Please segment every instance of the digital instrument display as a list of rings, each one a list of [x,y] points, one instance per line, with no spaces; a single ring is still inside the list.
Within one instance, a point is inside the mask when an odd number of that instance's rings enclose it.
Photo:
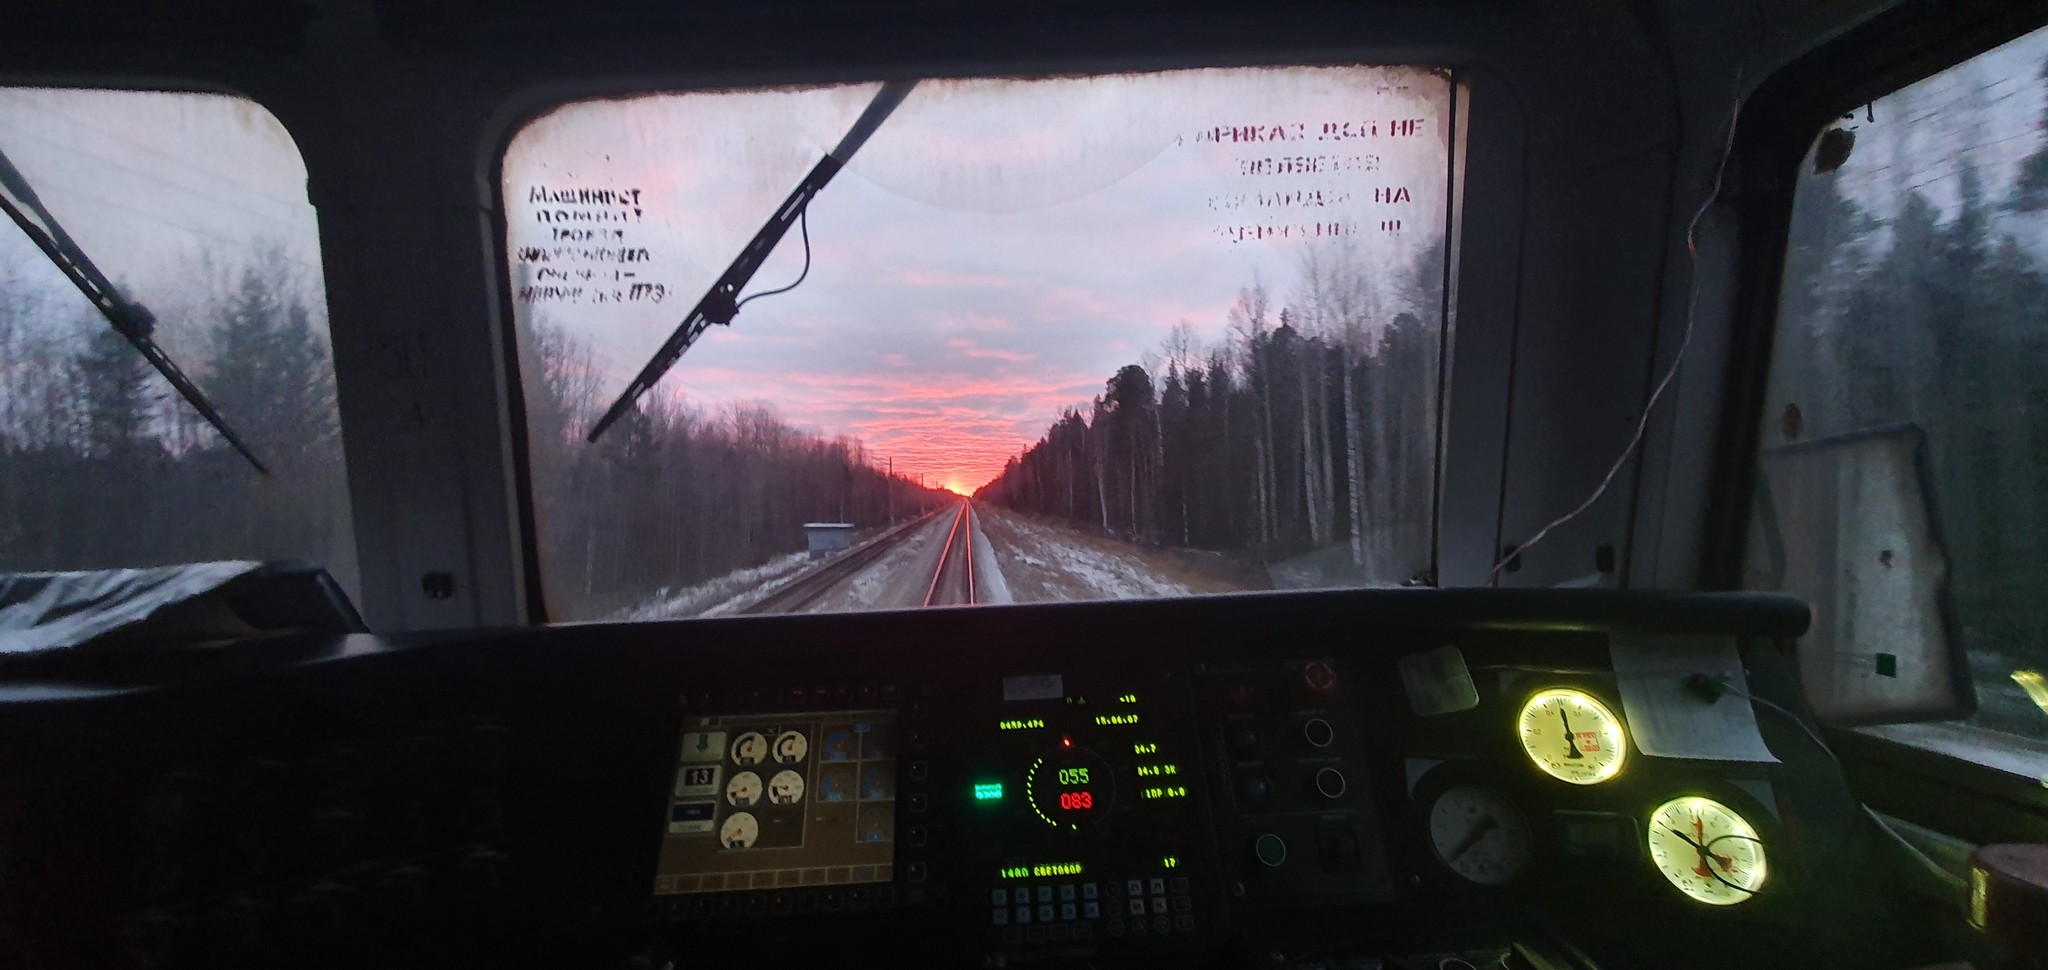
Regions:
[[[1767,873],[1764,846],[1755,828],[1736,811],[1717,801],[1698,795],[1670,799],[1653,811],[1649,819],[1648,850],[1658,869],[1676,889],[1695,901],[1712,905],[1733,905],[1747,900],[1763,888]]]
[[[1540,770],[1553,777],[1572,784],[1589,785],[1607,781],[1620,773],[1626,757],[1626,739],[1621,720],[1599,699],[1584,691],[1568,688],[1556,688],[1537,692],[1524,703],[1519,720],[1519,738],[1525,751]]]
[[[682,729],[654,885],[656,895],[889,882],[895,877],[896,717],[894,710],[853,710],[689,718]]]

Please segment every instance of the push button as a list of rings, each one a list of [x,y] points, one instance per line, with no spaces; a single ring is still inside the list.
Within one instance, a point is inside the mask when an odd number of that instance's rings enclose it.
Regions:
[[[1172,877],[1170,881],[1170,887],[1172,892],[1178,894],[1183,894],[1189,892],[1190,888],[1190,880],[1186,877]]]
[[[1075,903],[1068,902],[1060,904],[1060,919],[1070,921],[1078,918],[1078,910]]]
[[[1285,862],[1287,855],[1287,847],[1285,841],[1278,835],[1271,833],[1264,833],[1257,837],[1254,844],[1255,855],[1260,863],[1268,867],[1278,867]]]
[[[1062,884],[1059,888],[1059,899],[1064,902],[1076,900],[1076,890],[1074,885],[1070,884]]]
[[[1037,901],[1041,903],[1051,902],[1053,897],[1052,890],[1050,886],[1041,885],[1036,888],[1036,893]]]
[[[1094,900],[1082,903],[1084,918],[1091,920],[1100,918],[1100,904]]]
[[[1150,892],[1155,895],[1160,895],[1166,893],[1166,884],[1164,878],[1152,878],[1150,881]]]
[[[992,890],[992,904],[998,906],[1005,905],[1008,901],[1008,892],[1000,888]]]
[[[1145,902],[1143,898],[1139,897],[1133,897],[1128,902],[1128,913],[1133,916],[1143,917],[1146,913]]]
[[[1014,922],[1021,925],[1031,923],[1032,908],[1028,906],[1018,906],[1014,908]]]
[[[1038,907],[1038,918],[1040,922],[1049,923],[1054,920],[1054,908],[1052,904],[1045,904]]]
[[[1138,896],[1143,894],[1145,890],[1143,881],[1136,879],[1132,879],[1127,882],[1125,887],[1127,895],[1134,896]]]
[[[1030,891],[1028,887],[1017,887],[1011,891],[1011,901],[1017,904],[1024,904],[1030,902]]]
[[[1098,887],[1096,883],[1090,882],[1082,885],[1081,889],[1083,898],[1089,900],[1093,900],[1098,898]]]

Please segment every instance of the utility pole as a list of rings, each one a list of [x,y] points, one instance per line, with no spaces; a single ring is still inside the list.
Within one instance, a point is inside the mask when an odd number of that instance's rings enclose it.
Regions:
[[[888,456],[887,500],[888,514],[889,521],[893,523],[896,519],[894,512],[894,487],[893,456]]]

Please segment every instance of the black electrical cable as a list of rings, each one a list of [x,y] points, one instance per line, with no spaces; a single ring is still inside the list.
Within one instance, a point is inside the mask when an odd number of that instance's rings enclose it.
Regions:
[[[803,268],[796,280],[786,286],[756,293],[740,299],[734,307],[734,313],[751,301],[764,297],[789,292],[801,284],[807,277],[811,265],[812,257],[807,225],[808,204],[799,212],[799,226],[804,249],[804,261]]]

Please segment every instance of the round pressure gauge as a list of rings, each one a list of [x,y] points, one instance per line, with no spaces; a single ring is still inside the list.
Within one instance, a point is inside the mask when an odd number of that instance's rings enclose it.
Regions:
[[[1499,886],[1516,878],[1527,869],[1533,857],[1534,843],[1531,827],[1525,815],[1501,792],[1487,787],[1460,784],[1443,791],[1430,807],[1428,824],[1432,847],[1439,861],[1460,876],[1478,885]]]
[[[1767,875],[1765,851],[1756,829],[1733,809],[1717,801],[1701,796],[1686,796],[1667,801],[1650,814],[1647,850],[1658,869],[1676,889],[1695,901],[1711,905],[1730,905],[1746,901],[1762,889]]]
[[[1626,755],[1626,740],[1622,722],[1602,701],[1585,691],[1569,688],[1555,688],[1536,692],[1524,703],[1519,720],[1519,738],[1523,748],[1539,769],[1557,779],[1580,785],[1596,784],[1613,778],[1621,771]]]
[[[762,778],[754,771],[742,771],[735,774],[727,783],[725,792],[728,802],[734,806],[744,808],[754,806],[761,798],[763,791]]]
[[[789,805],[798,803],[802,800],[806,787],[803,777],[798,772],[791,770],[783,770],[776,773],[770,781],[767,789],[769,801],[775,805]]]
[[[744,849],[752,847],[759,836],[759,824],[755,816],[747,812],[736,812],[729,816],[720,827],[720,841],[727,849]]]

